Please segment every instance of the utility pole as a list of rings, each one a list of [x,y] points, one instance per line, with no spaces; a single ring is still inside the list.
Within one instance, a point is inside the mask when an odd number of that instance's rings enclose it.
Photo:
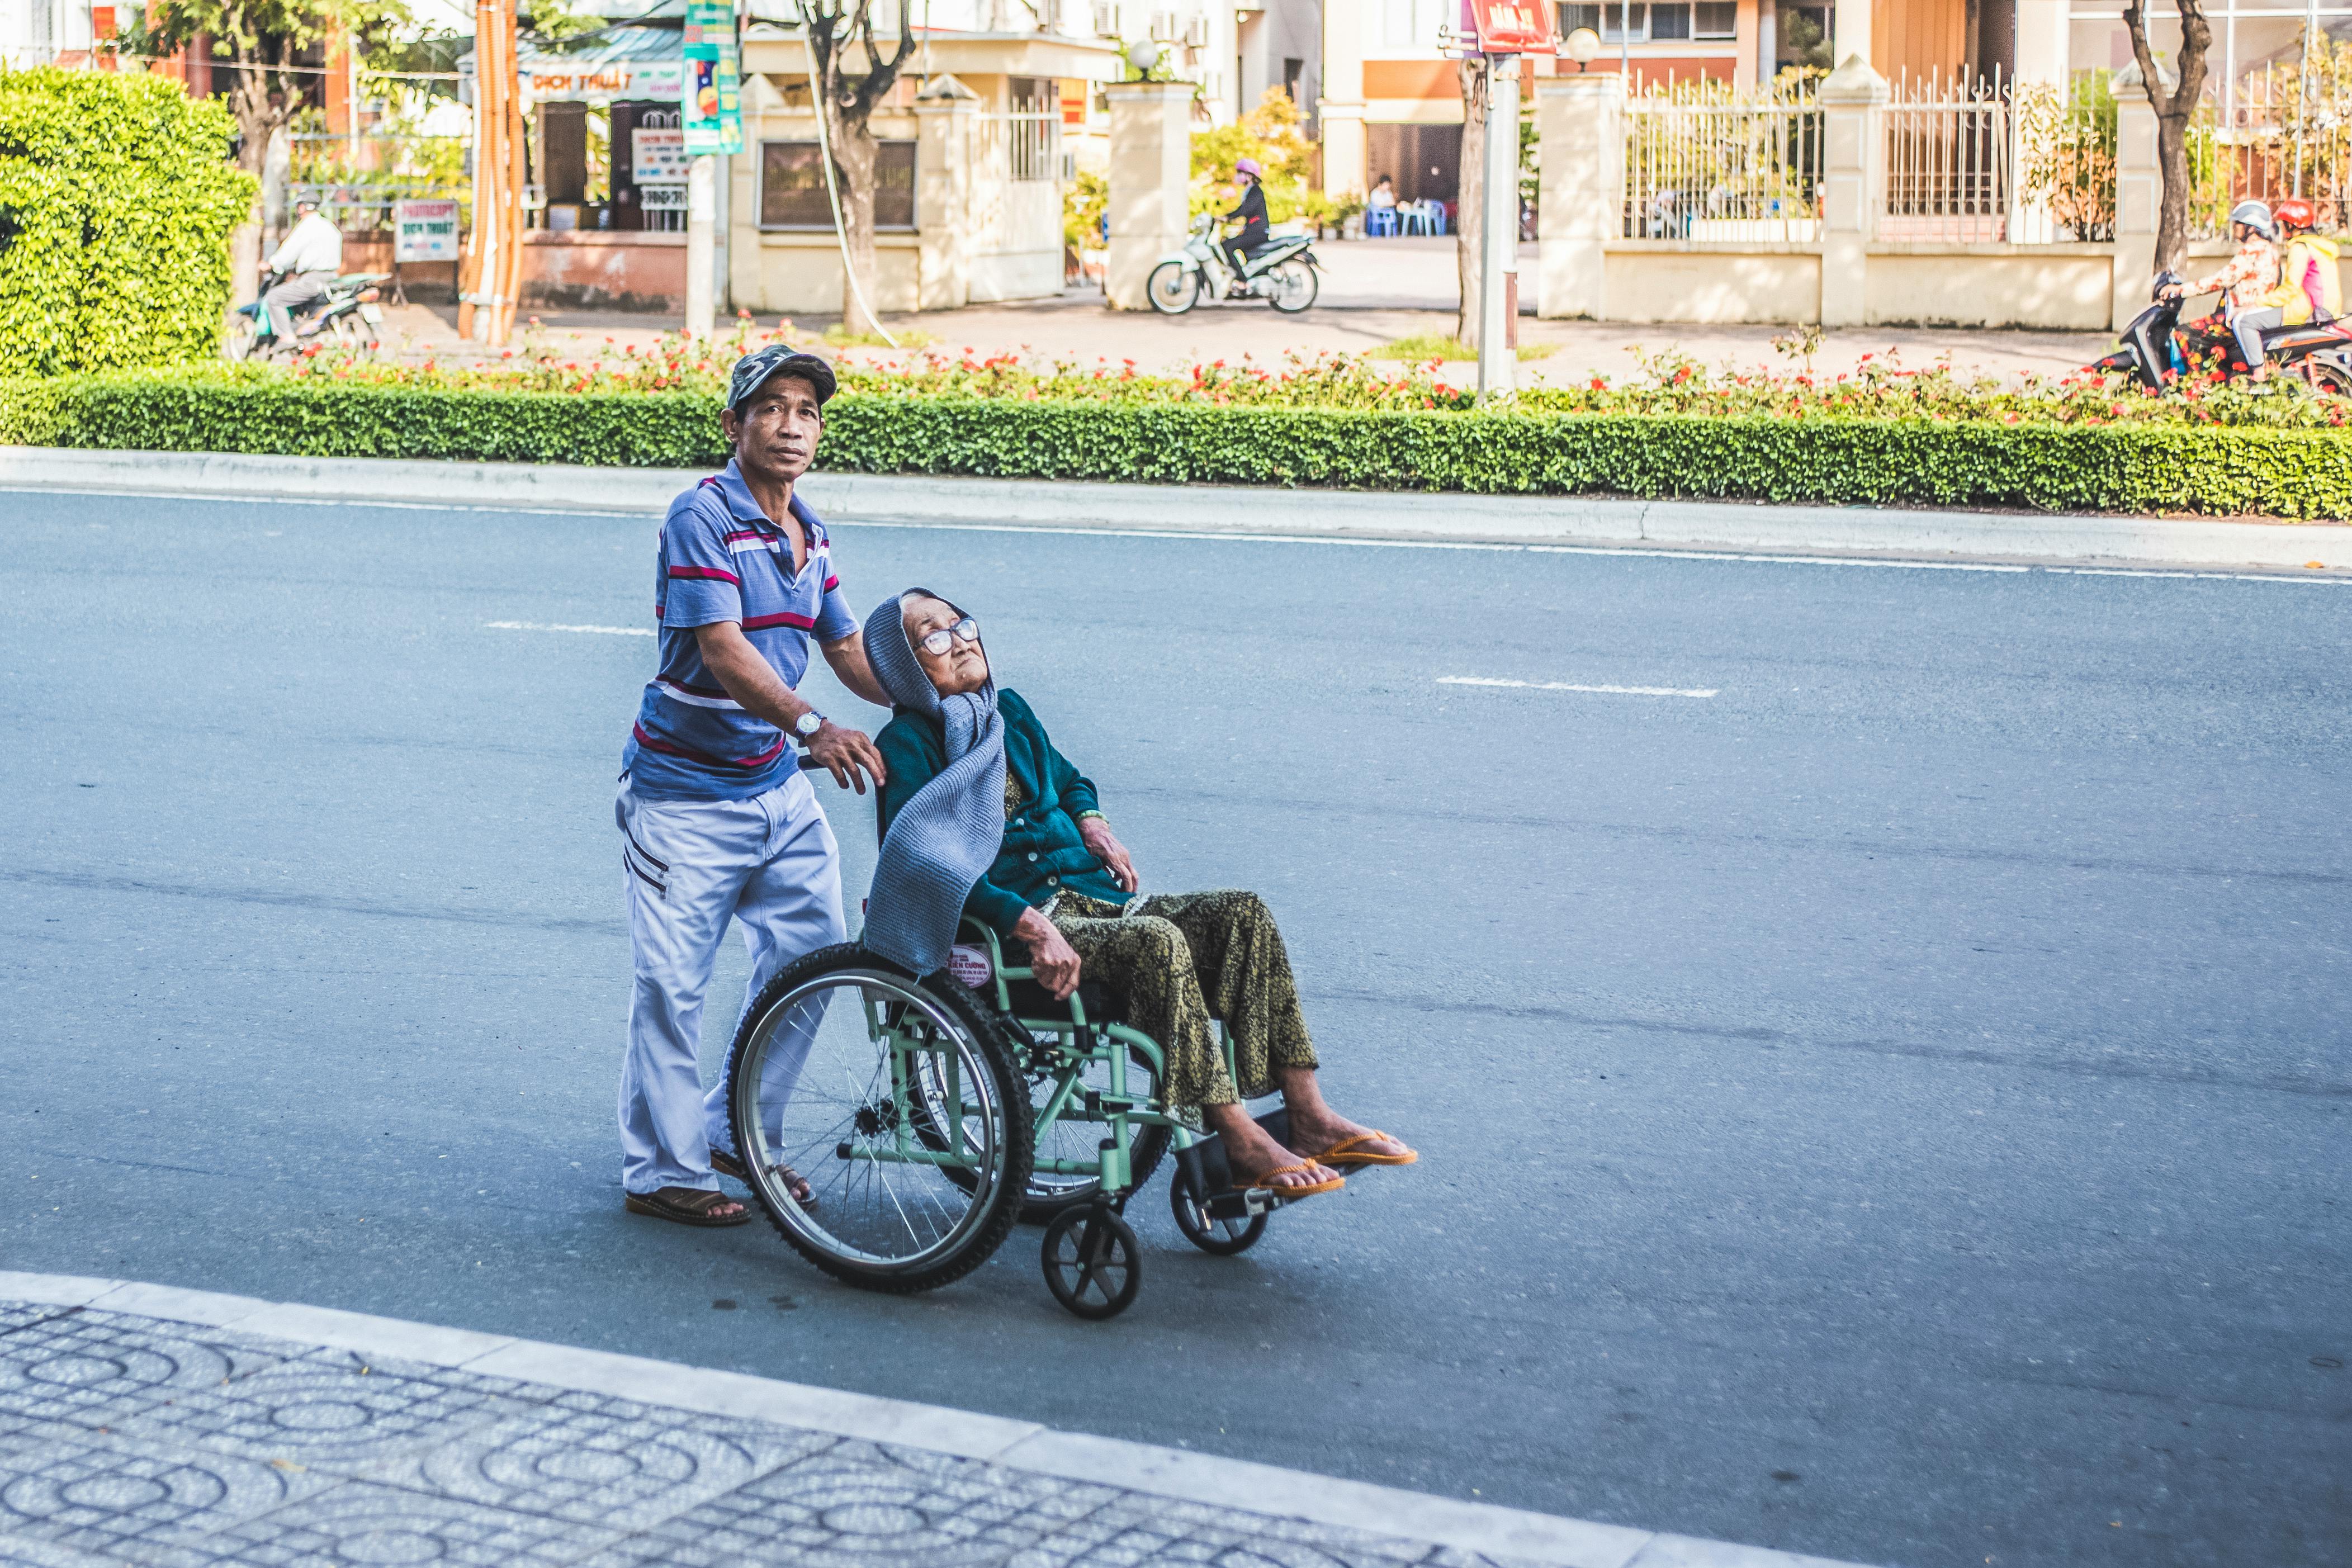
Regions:
[[[715,322],[715,193],[717,155],[704,152],[690,159],[688,182],[688,231],[685,329],[699,336],[712,333]]]
[[[492,346],[504,345],[510,337],[520,281],[522,192],[526,178],[520,102],[518,88],[516,22],[510,0],[478,0],[475,59],[475,118],[472,225],[461,276],[459,335]]]
[[[1487,52],[1482,61],[1487,78],[1483,175],[1482,244],[1477,385],[1480,401],[1512,393],[1516,388],[1517,250],[1519,226],[1518,196],[1520,56]]]

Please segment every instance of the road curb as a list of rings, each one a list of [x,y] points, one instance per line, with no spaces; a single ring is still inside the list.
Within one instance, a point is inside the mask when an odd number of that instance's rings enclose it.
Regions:
[[[1831,1560],[1480,1504],[1159,1447],[1055,1430],[1034,1423],[636,1357],[323,1308],[118,1280],[0,1270],[0,1301],[78,1308],[280,1338],[311,1348],[331,1347],[709,1415],[750,1419],[978,1459],[1011,1469],[1277,1518],[1377,1531],[1468,1552],[1562,1568],[1855,1568]]]
[[[818,472],[801,482],[809,502],[830,519],[919,525],[1072,528],[1323,539],[1399,539],[1449,543],[1888,555],[1917,559],[2070,561],[2141,566],[2352,570],[2352,525],[1941,511],[1579,497],[1093,484]],[[345,459],[0,447],[0,488],[656,515],[702,472],[366,458]]]

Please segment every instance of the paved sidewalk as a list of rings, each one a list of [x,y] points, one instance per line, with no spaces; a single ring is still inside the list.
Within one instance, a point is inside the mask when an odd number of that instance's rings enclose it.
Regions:
[[[1318,306],[1292,318],[1260,305],[1205,305],[1182,317],[1109,310],[1091,286],[1055,298],[889,318],[889,325],[928,332],[940,350],[1025,352],[1045,359],[1134,361],[1146,371],[1167,371],[1222,358],[1279,366],[1286,354],[1363,353],[1406,336],[1451,335],[1457,322],[1453,240],[1404,239],[1318,245],[1325,279]],[[1639,376],[1636,352],[1680,351],[1712,368],[1787,371],[1802,367],[1773,347],[1779,327],[1540,320],[1526,314],[1519,322],[1522,344],[1553,346],[1549,357],[1523,361],[1522,373],[1534,382],[1577,382],[1597,373],[1622,380]],[[1818,373],[1834,375],[1891,350],[1906,365],[1924,368],[1947,356],[1962,371],[2001,378],[2063,375],[2110,351],[2110,334],[1980,329],[1873,328],[1829,331],[1811,362]],[[622,313],[537,311],[549,342],[565,353],[593,352],[606,339],[644,347],[679,324],[677,319]],[[482,352],[457,336],[455,305],[389,308],[385,338],[404,358],[467,361]],[[1520,259],[1531,302],[1537,247],[1526,244]],[[806,314],[794,323],[814,335],[838,318]],[[1448,379],[1465,384],[1475,380],[1475,365],[1448,366]],[[885,361],[878,350],[825,350],[860,361]]]
[[[1839,1568],[1824,1560],[1460,1502],[907,1403],[333,1311],[107,1280],[0,1272],[0,1566],[32,1568],[445,1563],[629,1568],[770,1565],[1052,1568],[1186,1563],[1234,1568]]]

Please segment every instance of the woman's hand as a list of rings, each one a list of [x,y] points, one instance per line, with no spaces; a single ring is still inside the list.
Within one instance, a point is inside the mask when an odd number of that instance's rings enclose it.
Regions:
[[[1110,831],[1106,821],[1100,817],[1091,816],[1081,820],[1078,824],[1082,841],[1108,869],[1118,886],[1130,894],[1137,890],[1139,882],[1129,853]]]
[[[1080,982],[1081,959],[1058,930],[1038,909],[1024,910],[1012,934],[1029,948],[1029,965],[1036,979],[1056,1001],[1066,999]]]

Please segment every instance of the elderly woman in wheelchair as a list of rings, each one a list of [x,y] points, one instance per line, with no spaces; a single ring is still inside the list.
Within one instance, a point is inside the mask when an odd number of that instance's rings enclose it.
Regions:
[[[745,1013],[728,1067],[730,1120],[755,1197],[785,1239],[823,1270],[866,1288],[908,1291],[947,1283],[984,1261],[1019,1218],[1045,1221],[1045,1276],[1061,1304],[1084,1317],[1113,1316],[1133,1301],[1141,1268],[1136,1238],[1118,1211],[1173,1145],[1171,1198],[1180,1229],[1202,1250],[1229,1255],[1255,1242],[1274,1208],[1341,1187],[1345,1171],[1417,1160],[1402,1141],[1344,1118],[1325,1101],[1283,942],[1264,903],[1243,891],[1139,897],[1136,867],[1101,814],[1097,789],[1058,750],[1025,701],[995,685],[976,623],[947,600],[917,589],[878,605],[866,624],[869,661],[898,711],[876,740],[888,771],[877,808],[883,838],[860,940],[807,955],[775,976]],[[1285,1109],[1254,1121],[1242,1102],[1280,1090]]]
[[[1104,818],[1096,787],[1055,747],[1042,721],[1014,691],[995,687],[977,624],[945,600],[917,591],[899,597],[899,614],[924,678],[942,699],[992,692],[1003,731],[1003,831],[998,852],[964,900],[963,914],[1027,950],[1034,977],[1055,1000],[1066,998],[1088,973],[1119,998],[1121,1020],[1154,1038],[1167,1053],[1165,1098],[1219,1134],[1234,1176],[1296,1198],[1339,1188],[1348,1167],[1412,1164],[1416,1155],[1399,1141],[1342,1117],[1326,1102],[1284,945],[1270,911],[1255,894],[1235,890],[1139,897],[1134,862]],[[946,761],[942,727],[895,692],[900,706],[876,740],[888,770],[879,809],[886,823],[940,774]],[[1279,1088],[1287,1112],[1287,1148],[1248,1117],[1241,1103]],[[1231,1030],[1236,1078],[1212,1034],[1213,1018]]]

